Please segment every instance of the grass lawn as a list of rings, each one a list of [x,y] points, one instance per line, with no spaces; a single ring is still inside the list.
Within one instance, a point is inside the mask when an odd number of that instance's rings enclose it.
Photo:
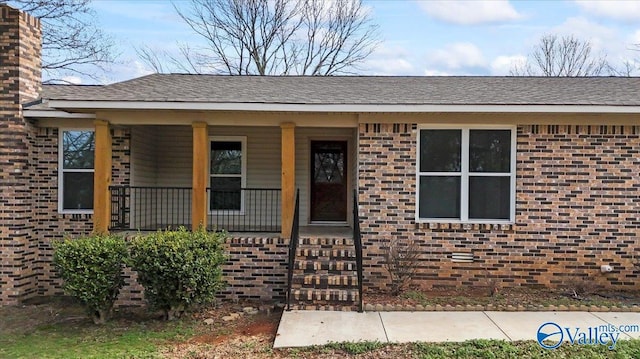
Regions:
[[[535,341],[515,342],[509,342],[494,340],[476,340],[463,343],[450,343],[436,344],[418,343],[413,345],[415,349],[415,358],[488,358],[578,358],[587,359],[610,358],[640,358],[640,340],[620,341],[614,351],[610,350],[604,345],[585,346],[564,344],[554,350],[543,349]]]
[[[159,348],[173,341],[183,340],[193,335],[193,324],[185,321],[166,323],[129,323],[124,326],[120,323],[110,323],[104,326],[96,326],[87,322],[80,325],[65,323],[50,324],[39,326],[32,332],[24,334],[19,333],[4,335],[0,338],[0,358],[156,358]]]
[[[335,343],[317,347],[274,350],[272,346],[279,315],[243,316],[232,322],[223,321],[221,316],[241,310],[242,306],[223,305],[217,308],[206,308],[183,319],[171,322],[160,321],[159,316],[137,309],[117,313],[114,319],[104,326],[95,326],[85,315],[77,304],[65,302],[56,302],[43,304],[0,308],[0,358],[237,358],[370,358],[459,358],[463,359],[480,358],[612,358],[616,359],[640,358],[640,340],[619,341],[614,351],[600,345],[586,346],[564,344],[554,350],[543,349],[535,341],[511,342],[492,340],[477,340],[460,343],[428,343],[386,344],[374,342],[346,343]],[[214,318],[214,324],[204,324],[205,318]]]
[[[70,298],[58,297],[39,302],[16,307],[0,307],[0,358],[150,358],[157,357],[158,349],[169,343],[186,339],[194,335],[196,322],[191,319],[172,322],[161,322],[157,315],[148,313],[140,308],[114,313],[114,317],[108,324],[101,326],[94,325],[80,305]]]

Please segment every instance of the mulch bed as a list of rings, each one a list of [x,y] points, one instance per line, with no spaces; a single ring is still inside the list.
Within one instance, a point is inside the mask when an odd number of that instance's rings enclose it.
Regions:
[[[365,293],[364,302],[373,306],[380,305],[387,305],[411,307],[419,306],[464,307],[491,306],[497,309],[511,306],[529,308],[551,307],[555,310],[561,310],[570,306],[578,309],[593,306],[611,308],[630,308],[640,306],[640,291],[619,292],[602,290],[586,293],[577,293],[570,290],[559,290],[524,288],[505,288],[499,289],[477,288],[458,289],[411,290],[397,296],[386,293]]]

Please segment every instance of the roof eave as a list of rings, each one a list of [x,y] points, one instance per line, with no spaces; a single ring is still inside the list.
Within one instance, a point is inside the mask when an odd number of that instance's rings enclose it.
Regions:
[[[29,110],[27,109],[23,111],[24,117],[29,118],[51,118],[74,119],[94,119],[96,118],[95,114],[87,113],[70,113],[65,111],[59,110]]]
[[[62,100],[51,100],[47,102],[51,108],[71,110],[182,110],[205,111],[246,111],[269,112],[326,112],[373,113],[386,112],[409,113],[444,112],[509,113],[640,113],[640,106],[610,105],[548,105],[526,104],[522,105],[506,104],[406,104],[297,104],[275,103],[216,103],[194,102],[159,102],[137,101],[84,101]]]

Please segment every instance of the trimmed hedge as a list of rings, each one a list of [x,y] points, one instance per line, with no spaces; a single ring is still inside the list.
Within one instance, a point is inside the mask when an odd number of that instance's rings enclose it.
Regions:
[[[53,262],[63,280],[63,289],[68,293],[76,297],[86,306],[91,317],[96,324],[104,324],[111,314],[111,310],[120,290],[124,284],[124,279],[122,275],[122,268],[128,256],[127,246],[123,238],[113,235],[98,234],[76,239],[68,239],[53,243],[54,251]]]
[[[145,288],[145,297],[152,309],[159,309],[163,311],[167,320],[179,317],[192,305],[213,302],[216,292],[223,287],[222,274],[222,265],[226,260],[223,250],[224,233],[211,233],[202,228],[192,232],[182,227],[174,231],[160,231],[152,234],[136,236],[130,243],[130,266],[138,272],[138,282]]]

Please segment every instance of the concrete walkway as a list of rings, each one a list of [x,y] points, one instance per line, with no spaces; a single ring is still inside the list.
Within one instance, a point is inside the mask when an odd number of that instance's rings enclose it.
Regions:
[[[589,328],[612,325],[619,329],[621,325],[636,326],[640,325],[640,313],[626,312],[501,312],[479,311],[451,312],[447,311],[425,312],[368,312],[364,313],[348,312],[313,311],[285,311],[281,319],[274,344],[275,348],[321,345],[331,342],[377,341],[382,342],[459,342],[473,339],[526,340],[536,340],[537,332],[541,325],[548,322],[557,323],[560,327],[587,332]],[[619,339],[640,338],[640,332],[630,327],[623,329],[625,333],[620,332]]]

